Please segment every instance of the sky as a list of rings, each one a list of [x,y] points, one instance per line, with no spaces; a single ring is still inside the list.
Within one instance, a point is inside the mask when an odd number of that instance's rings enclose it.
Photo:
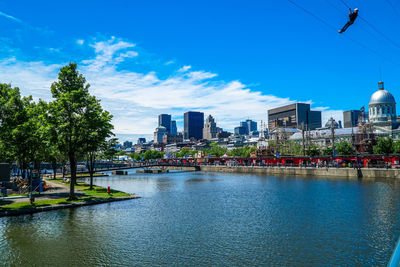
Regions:
[[[70,62],[77,62],[79,70],[91,85],[90,92],[101,100],[102,107],[113,114],[114,131],[120,141],[133,140],[140,136],[151,138],[156,127],[158,114],[167,113],[177,120],[178,130],[183,128],[183,113],[190,110],[201,111],[214,117],[219,127],[232,131],[241,121],[249,118],[258,122],[267,120],[267,109],[296,102],[309,102],[313,109],[322,111],[323,124],[332,116],[339,121],[343,119],[342,112],[368,105],[369,98],[376,89],[378,81],[383,79],[386,89],[396,97],[400,97],[400,0],[337,0],[223,1],[163,1],[105,0],[89,1],[10,1],[0,0],[0,81],[20,88],[22,94],[51,101],[50,84],[56,80],[59,69]],[[343,34],[336,33],[347,21],[348,9],[346,5],[359,8],[359,19]]]

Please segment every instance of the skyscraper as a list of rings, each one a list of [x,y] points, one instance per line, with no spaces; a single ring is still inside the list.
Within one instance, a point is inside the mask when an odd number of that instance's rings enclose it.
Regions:
[[[217,137],[217,133],[218,128],[217,130],[216,124],[214,119],[210,114],[206,119],[206,121],[203,130],[203,138],[209,140]]]
[[[204,113],[200,112],[190,111],[185,113],[184,114],[184,138],[187,139],[193,138],[199,140],[203,138],[203,129],[204,117]]]
[[[162,126],[166,128],[167,132],[167,133],[171,133],[171,115],[167,114],[160,114],[158,117],[158,126]]]
[[[348,111],[344,111],[343,114],[344,124],[344,128],[357,127],[358,123],[359,115],[360,115],[360,111],[358,110],[350,110]]]
[[[177,135],[177,131],[176,120],[172,120],[171,122],[170,133],[173,135]]]
[[[257,122],[253,121],[249,119],[246,120],[247,126],[247,132],[248,130],[247,134],[249,134],[254,131],[257,131]]]
[[[296,103],[288,105],[268,110],[268,127],[270,131],[277,127],[293,128],[302,129],[303,125],[307,129],[313,130],[317,128],[320,128],[322,124],[321,119],[321,111],[314,111],[310,109],[310,104],[306,103]]]

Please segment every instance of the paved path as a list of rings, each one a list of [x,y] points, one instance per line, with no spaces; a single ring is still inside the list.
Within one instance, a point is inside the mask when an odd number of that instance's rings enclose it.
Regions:
[[[69,185],[66,185],[46,179],[44,179],[47,185],[52,186],[43,192],[39,195],[35,194],[34,197],[35,197],[35,201],[43,200],[47,200],[64,198],[68,198],[69,196]],[[22,198],[10,199],[0,200],[0,205],[3,204],[9,204],[17,202],[29,202],[29,197],[25,197],[27,198]],[[84,194],[78,190],[75,189],[75,193],[77,197],[81,197],[85,195]]]

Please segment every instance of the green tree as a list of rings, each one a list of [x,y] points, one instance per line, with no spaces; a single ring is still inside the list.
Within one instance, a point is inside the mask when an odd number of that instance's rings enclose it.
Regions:
[[[22,123],[26,121],[26,113],[24,107],[24,103],[22,99],[18,87],[12,88],[10,84],[0,84],[0,152],[0,160],[11,163],[16,160],[16,156],[18,142],[15,138],[15,129]]]
[[[394,141],[393,144],[393,151],[394,149],[393,153],[398,154],[400,154],[400,140],[396,140],[398,141]]]
[[[176,156],[179,158],[183,158],[190,155],[194,155],[196,152],[197,151],[186,149],[181,149],[177,154],[176,152]]]
[[[378,140],[377,144],[373,147],[373,150],[374,154],[382,154],[387,155],[393,153],[394,151],[393,139],[389,137],[386,138],[380,137]]]
[[[147,150],[143,155],[144,159],[147,160],[154,159],[158,159],[163,158],[164,154],[164,152],[161,152],[153,150]]]
[[[205,156],[210,155],[217,157],[220,157],[227,153],[227,149],[224,147],[219,146],[214,143],[212,146],[210,143],[211,147],[210,149],[204,149],[203,151],[205,155]]]
[[[311,157],[317,156],[321,154],[319,147],[315,144],[312,144],[307,147],[305,152],[307,153],[305,154]]]
[[[232,149],[228,154],[231,156],[244,157],[250,157],[250,153],[256,150],[257,148],[254,146],[244,146],[246,147],[236,148]]]
[[[118,143],[118,139],[116,138],[110,138],[103,146],[103,151],[99,157],[103,159],[105,159],[113,161],[114,155],[115,157],[118,152],[115,147]]]
[[[321,154],[326,156],[327,155],[331,156],[333,155],[333,151],[331,146],[326,146],[328,147],[324,147],[321,152],[323,153]]]
[[[89,173],[90,177],[90,189],[93,189],[93,177],[95,168],[95,164],[96,158],[100,152],[100,151],[107,143],[106,139],[113,135],[112,130],[115,127],[111,124],[112,116],[108,111],[103,110],[100,104],[100,101],[93,96],[89,96],[87,100],[86,105],[84,117],[84,146],[83,148],[86,155],[86,160]]]
[[[69,199],[76,199],[74,188],[76,181],[76,171],[78,158],[84,156],[87,139],[86,134],[87,120],[92,115],[88,108],[93,101],[93,97],[89,93],[89,84],[86,83],[86,79],[78,72],[76,63],[69,63],[68,65],[61,68],[58,76],[58,80],[51,85],[51,90],[54,101],[50,102],[51,122],[56,131],[58,149],[67,156],[70,164],[71,175]]]
[[[288,143],[289,153],[289,154],[294,155],[302,155],[302,145],[299,143],[291,140],[286,143]]]
[[[350,143],[346,141],[342,141],[342,142],[337,143],[335,147],[339,155],[352,155],[356,152],[355,151],[353,147]]]

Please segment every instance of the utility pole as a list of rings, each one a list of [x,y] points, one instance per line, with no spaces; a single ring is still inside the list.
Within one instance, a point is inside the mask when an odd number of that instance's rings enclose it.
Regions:
[[[304,122],[302,122],[302,144],[303,156],[305,156],[305,138],[304,133],[305,135],[304,130]]]
[[[335,153],[334,154],[335,148],[335,138],[334,134],[335,130],[334,125],[334,120],[335,119],[331,118],[331,131],[332,145],[332,149],[333,157]]]

